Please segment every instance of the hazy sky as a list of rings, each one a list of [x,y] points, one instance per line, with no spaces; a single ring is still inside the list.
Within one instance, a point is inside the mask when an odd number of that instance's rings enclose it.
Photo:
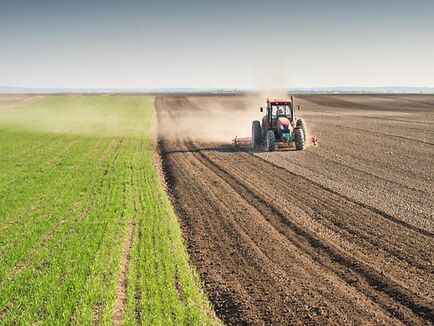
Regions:
[[[70,1],[28,0],[0,0],[0,86],[55,87],[86,87],[147,88],[170,87],[305,87],[348,86],[421,86],[434,87],[434,0],[418,1],[386,0],[276,1],[234,0],[147,1],[81,0]]]

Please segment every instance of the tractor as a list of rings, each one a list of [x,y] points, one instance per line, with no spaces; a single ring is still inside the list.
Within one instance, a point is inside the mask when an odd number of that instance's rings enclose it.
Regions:
[[[295,143],[296,150],[302,150],[305,148],[306,138],[306,127],[302,119],[296,119],[294,109],[294,99],[292,96],[290,100],[271,100],[267,99],[266,106],[266,113],[262,119],[262,123],[256,120],[252,122],[252,132],[251,145],[254,150],[264,149],[271,152],[275,150],[276,146],[281,147],[288,147],[292,144]],[[264,107],[260,107],[260,112],[264,111]],[[296,108],[300,109],[300,105]]]

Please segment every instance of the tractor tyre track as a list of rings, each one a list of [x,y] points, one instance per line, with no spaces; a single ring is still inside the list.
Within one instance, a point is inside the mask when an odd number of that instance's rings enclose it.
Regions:
[[[336,247],[327,243],[324,239],[320,239],[311,232],[291,220],[285,215],[284,210],[275,206],[272,202],[268,202],[263,199],[265,195],[256,192],[254,188],[250,188],[242,179],[238,178],[236,173],[230,174],[221,164],[217,164],[211,160],[208,156],[199,150],[194,154],[196,157],[200,156],[201,162],[228,184],[248,202],[258,210],[274,227],[277,230],[283,234],[291,241],[295,237],[299,237],[299,241],[294,244],[297,246],[314,260],[334,271],[336,274],[346,269],[348,273],[354,277],[356,272],[358,278],[363,278],[370,287],[377,287],[379,291],[383,292],[403,305],[405,305],[415,313],[433,318],[434,314],[431,302],[419,299],[413,300],[414,295],[394,282],[388,279],[370,267],[362,261],[356,259],[350,254],[344,253]],[[368,234],[362,231],[354,230],[350,230],[356,234],[363,232],[362,235],[369,238]],[[427,263],[417,264],[417,267],[427,269]],[[341,223],[336,226],[348,230],[344,224]],[[392,314],[397,314],[400,309],[391,309]],[[375,298],[376,295],[370,294],[366,291],[368,296]],[[334,202],[328,198],[323,203]],[[412,263],[412,259],[406,257],[408,263]],[[330,266],[327,266],[326,260],[331,262]],[[389,307],[391,302],[388,302],[384,307]],[[416,247],[412,254],[417,255]],[[338,207],[334,207],[334,212],[338,211]],[[323,259],[320,258],[321,255],[328,256]],[[292,231],[288,234],[288,227]],[[397,258],[399,253],[394,253]],[[315,185],[307,185],[310,188]],[[350,282],[355,283],[353,278]],[[318,195],[320,191],[315,191]],[[424,244],[429,245],[428,241]],[[375,243],[377,246],[381,243]],[[193,150],[194,146],[190,145]],[[314,248],[309,248],[309,245]]]

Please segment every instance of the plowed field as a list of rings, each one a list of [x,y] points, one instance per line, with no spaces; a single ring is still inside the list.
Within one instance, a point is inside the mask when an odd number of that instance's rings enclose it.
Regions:
[[[350,323],[429,324],[434,322],[434,269],[433,265],[434,201],[433,195],[434,165],[434,96],[322,96],[304,95],[296,99],[302,106],[301,113],[311,133],[319,137],[319,146],[311,146],[303,151],[285,149],[269,153],[231,148],[229,135],[217,137],[222,128],[215,128],[227,119],[227,132],[238,121],[250,128],[249,122],[242,118],[254,112],[260,118],[255,99],[238,96],[173,96],[157,97],[155,101],[159,119],[160,147],[170,192],[182,225],[184,237],[193,263],[198,270],[218,316],[228,324],[288,324],[292,323],[337,324]]]

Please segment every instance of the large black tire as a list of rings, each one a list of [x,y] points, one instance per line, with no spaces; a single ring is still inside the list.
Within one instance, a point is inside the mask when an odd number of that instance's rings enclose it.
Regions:
[[[303,130],[304,129],[298,128],[294,130],[295,138],[295,144],[296,150],[303,150],[305,146],[305,136]]]
[[[261,146],[262,142],[262,133],[261,126],[259,121],[253,121],[252,124],[252,148],[253,150],[257,150]]]
[[[296,126],[302,129],[303,130],[304,140],[306,142],[307,133],[306,126],[303,120],[302,119],[298,119],[296,122]]]
[[[266,134],[266,140],[265,144],[266,150],[270,152],[275,150],[275,134],[273,130],[268,130]]]

